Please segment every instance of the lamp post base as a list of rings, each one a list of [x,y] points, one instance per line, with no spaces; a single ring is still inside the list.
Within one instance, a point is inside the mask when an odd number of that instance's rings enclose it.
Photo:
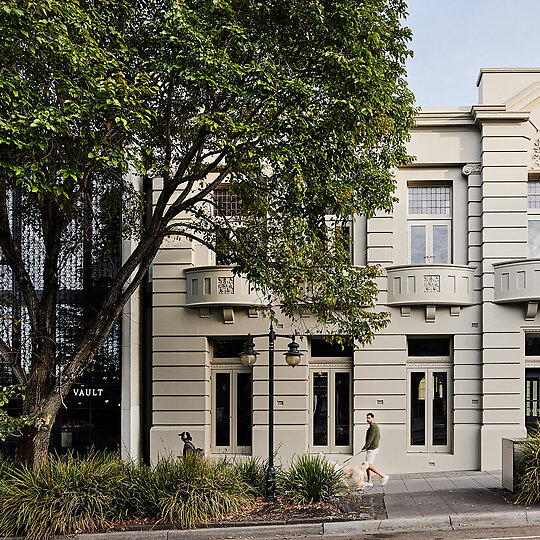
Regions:
[[[276,475],[274,467],[269,467],[267,471],[266,480],[266,497],[265,502],[275,502]]]

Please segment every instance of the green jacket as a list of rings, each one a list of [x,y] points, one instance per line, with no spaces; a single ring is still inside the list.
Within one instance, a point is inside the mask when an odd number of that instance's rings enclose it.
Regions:
[[[373,450],[379,448],[380,436],[380,432],[379,427],[375,422],[371,424],[366,433],[366,438],[364,446],[361,450]]]

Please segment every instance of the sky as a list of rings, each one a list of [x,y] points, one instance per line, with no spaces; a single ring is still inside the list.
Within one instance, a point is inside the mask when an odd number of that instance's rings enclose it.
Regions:
[[[409,16],[404,23],[413,30],[413,40],[410,46],[415,56],[407,62],[409,85],[416,97],[416,103],[421,106],[439,106],[470,105],[478,103],[476,81],[481,67],[540,67],[540,0],[408,0]]]

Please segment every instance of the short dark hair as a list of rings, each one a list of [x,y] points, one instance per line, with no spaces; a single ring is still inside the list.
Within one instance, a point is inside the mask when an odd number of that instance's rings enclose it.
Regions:
[[[371,412],[368,412],[366,416],[374,418],[375,415]]]

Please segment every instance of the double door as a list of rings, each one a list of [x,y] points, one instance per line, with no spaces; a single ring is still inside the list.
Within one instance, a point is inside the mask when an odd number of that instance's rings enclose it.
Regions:
[[[427,452],[451,452],[451,394],[451,368],[416,368],[412,367],[408,371],[409,406],[408,415],[408,447],[410,451]]]
[[[435,220],[431,221],[414,221],[409,224],[409,242],[410,264],[447,264],[451,262],[451,234],[450,220]]]

